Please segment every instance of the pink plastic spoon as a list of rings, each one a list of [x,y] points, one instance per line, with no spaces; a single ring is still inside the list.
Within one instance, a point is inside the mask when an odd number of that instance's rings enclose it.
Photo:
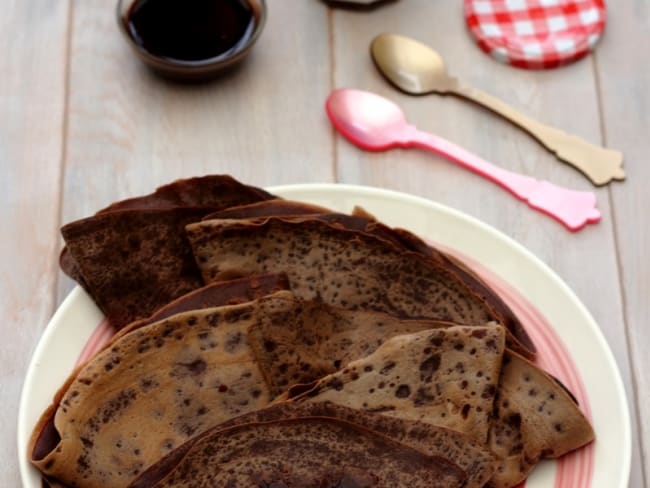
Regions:
[[[440,137],[420,131],[408,123],[402,110],[392,101],[370,92],[351,89],[337,89],[332,92],[326,102],[327,114],[337,130],[353,143],[368,151],[381,151],[393,148],[423,148],[439,154],[503,187],[532,208],[551,216],[573,231],[577,231],[589,223],[594,223],[600,221],[601,215],[596,206],[595,193],[570,190],[545,181],[507,171],[484,160],[464,149]]]

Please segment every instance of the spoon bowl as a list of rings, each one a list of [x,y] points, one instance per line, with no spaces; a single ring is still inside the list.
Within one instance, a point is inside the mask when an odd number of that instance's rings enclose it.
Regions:
[[[449,75],[442,57],[435,51],[428,46],[413,39],[395,34],[381,34],[372,41],[371,48],[371,55],[379,70],[389,81],[404,92],[415,95],[420,95],[434,92],[441,94],[450,93],[457,85],[457,80]]]
[[[400,137],[409,127],[405,115],[398,105],[385,98],[370,92],[350,89],[342,89],[333,91],[326,101],[326,111],[332,123],[338,131],[352,142],[366,150],[373,151],[382,151],[398,146]]]

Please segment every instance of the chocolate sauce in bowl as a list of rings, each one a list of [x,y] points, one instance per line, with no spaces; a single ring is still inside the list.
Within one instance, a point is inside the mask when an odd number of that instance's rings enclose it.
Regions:
[[[214,60],[234,54],[247,45],[256,28],[257,17],[248,0],[137,0],[131,7],[125,20],[127,28],[135,43],[153,56],[186,62],[196,62],[209,59]]]

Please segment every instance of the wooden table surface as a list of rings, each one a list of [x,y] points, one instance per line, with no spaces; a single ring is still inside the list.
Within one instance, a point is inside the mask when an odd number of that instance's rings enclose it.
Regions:
[[[20,486],[16,448],[16,420],[25,371],[35,347],[52,314],[74,284],[58,270],[57,258],[61,245],[58,229],[64,223],[87,215],[117,199],[145,193],[173,179],[211,173],[229,173],[250,184],[262,186],[306,182],[343,182],[393,189],[429,198],[475,216],[523,244],[552,268],[571,287],[595,317],[616,357],[628,394],[634,433],[631,487],[645,487],[650,475],[650,261],[648,138],[650,134],[650,0],[618,0],[610,3],[607,31],[594,54],[570,66],[550,71],[524,71],[501,65],[480,52],[466,30],[460,0],[400,0],[369,11],[336,10],[317,0],[269,0],[269,21],[250,59],[239,69],[214,83],[196,86],[176,85],[154,77],[136,61],[117,29],[113,2],[94,0],[73,1],[25,0],[4,3],[0,17],[0,179],[3,197],[0,218],[5,230],[0,246],[2,290],[0,301],[5,319],[0,325],[0,389],[2,400],[0,427],[0,487]],[[429,153],[397,150],[381,154],[363,153],[336,135],[324,115],[323,102],[332,87],[357,87],[382,93],[401,104],[414,124],[445,137],[509,169],[526,173],[577,189],[593,190],[588,181],[573,169],[558,162],[529,137],[488,112],[452,97],[409,98],[388,86],[374,68],[368,55],[369,40],[382,31],[411,35],[437,48],[454,74],[546,122],[625,153],[627,180],[596,190],[603,221],[575,234],[522,204],[489,183]]]

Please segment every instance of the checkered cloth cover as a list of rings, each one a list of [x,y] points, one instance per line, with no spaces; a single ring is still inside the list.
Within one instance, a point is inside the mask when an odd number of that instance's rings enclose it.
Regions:
[[[554,68],[574,61],[586,55],[598,41],[604,29],[606,17],[604,0],[465,0],[465,15],[468,26],[483,50],[499,61],[521,68],[534,69]]]

